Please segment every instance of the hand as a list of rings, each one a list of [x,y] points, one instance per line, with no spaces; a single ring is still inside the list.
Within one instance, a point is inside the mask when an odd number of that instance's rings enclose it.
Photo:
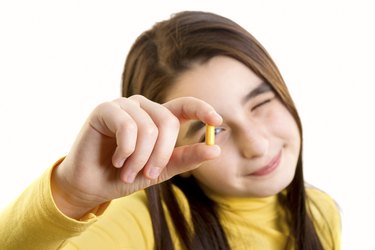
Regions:
[[[164,181],[176,175],[196,168],[201,162],[218,157],[221,149],[217,146],[208,146],[203,143],[175,147],[176,142],[181,122],[192,119],[197,120],[217,126],[223,121],[210,105],[198,99],[190,97],[177,98],[162,105],[151,101],[142,96],[137,95],[127,98],[122,98],[99,105],[91,114],[84,125],[71,150],[64,160],[55,170],[52,175],[52,191],[56,204],[62,212],[73,218],[79,218],[93,208],[107,201],[127,195],[150,186]]]

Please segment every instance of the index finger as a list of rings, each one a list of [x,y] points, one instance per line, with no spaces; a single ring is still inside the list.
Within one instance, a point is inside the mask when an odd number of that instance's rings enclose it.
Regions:
[[[181,122],[188,120],[200,120],[204,123],[216,126],[220,125],[223,121],[222,118],[215,110],[212,106],[200,99],[192,97],[180,97],[167,102],[168,103],[162,104],[171,111]]]

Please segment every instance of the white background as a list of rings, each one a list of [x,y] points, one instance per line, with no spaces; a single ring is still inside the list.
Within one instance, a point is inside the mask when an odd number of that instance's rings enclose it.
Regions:
[[[279,67],[297,104],[304,126],[304,159],[306,180],[332,195],[342,209],[343,230],[342,241],[343,249],[374,249],[373,243],[375,202],[374,169],[374,102],[375,14],[371,1],[277,1],[134,1],[130,4],[126,1],[16,1],[1,1],[0,3],[0,205],[0,209],[4,207],[56,160],[67,153],[81,125],[89,113],[97,104],[120,96],[120,80],[124,61],[127,51],[137,36],[156,22],[168,18],[171,14],[181,10],[202,10],[214,12],[228,17],[245,27],[265,46]]]

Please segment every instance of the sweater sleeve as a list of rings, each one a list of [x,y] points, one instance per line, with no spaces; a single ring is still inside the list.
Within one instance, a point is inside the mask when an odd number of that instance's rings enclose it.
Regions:
[[[47,171],[38,179],[27,188],[17,199],[1,212],[0,217],[0,248],[5,250],[18,249],[16,250],[29,249],[57,249],[66,240],[78,235],[86,229],[97,220],[97,216],[101,214],[108,204],[103,205],[87,215],[79,221],[66,216],[59,211],[54,202],[51,192],[50,183],[51,173],[54,167],[58,166],[61,160],[54,164],[54,166]]]

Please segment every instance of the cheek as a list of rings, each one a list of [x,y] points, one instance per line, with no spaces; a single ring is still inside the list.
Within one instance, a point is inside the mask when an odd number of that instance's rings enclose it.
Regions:
[[[262,123],[266,125],[266,130],[272,135],[277,138],[282,139],[286,143],[295,147],[299,148],[300,144],[300,135],[298,127],[293,117],[284,105],[279,102],[277,102],[270,108],[266,115],[263,116]]]
[[[222,149],[222,154],[216,159],[204,162],[200,165],[197,169],[193,170],[193,175],[201,177],[197,179],[200,179],[204,177],[218,181],[222,179],[226,179],[233,174],[236,170],[236,168],[232,166],[237,166],[238,164],[237,159],[233,154],[232,150],[224,149]]]
[[[273,119],[267,124],[270,124],[271,128],[279,137],[284,139],[284,140],[290,144],[295,145],[298,149],[300,145],[300,135],[298,127],[296,122],[294,118],[286,108],[282,105],[280,107],[273,112]]]

